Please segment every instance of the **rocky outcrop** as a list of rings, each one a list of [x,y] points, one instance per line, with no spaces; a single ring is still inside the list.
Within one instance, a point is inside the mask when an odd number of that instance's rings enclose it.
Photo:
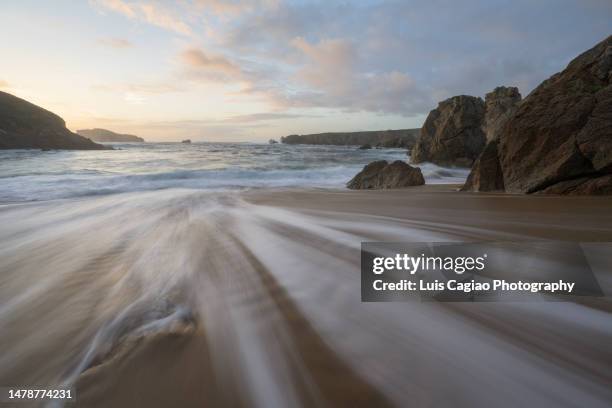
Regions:
[[[483,131],[485,134],[487,144],[474,164],[470,173],[461,191],[504,191],[503,176],[498,157],[498,139],[501,130],[510,117],[515,113],[521,100],[521,96],[517,87],[498,87],[485,96],[485,112],[483,124]]]
[[[359,132],[343,132],[297,135],[291,135],[281,138],[281,142],[285,144],[304,144],[327,145],[352,145],[359,146],[367,144],[372,146],[394,148],[413,148],[420,129],[403,129],[401,130],[367,131]]]
[[[593,178],[585,177],[561,182],[553,185],[537,193],[552,194],[577,195],[608,195],[612,194],[612,174],[609,174]]]
[[[499,137],[499,133],[506,122],[515,112],[521,99],[521,95],[517,87],[502,87],[496,88],[485,96],[485,114],[483,128],[487,142],[495,140]]]
[[[63,149],[80,150],[105,149],[107,148],[68,130],[63,119],[55,114],[20,98],[4,92],[0,92],[0,149]]]
[[[367,150],[372,149],[372,146],[369,144],[364,144],[359,147],[359,150]]]
[[[354,178],[347,183],[348,189],[385,189],[402,188],[412,186],[416,186],[425,184],[420,168],[411,166],[403,161],[396,161],[389,163],[384,160],[369,163]]]
[[[505,191],[513,193],[596,194],[610,194],[612,176],[612,97],[612,35],[593,48],[577,57],[561,72],[554,75],[540,85],[520,104],[513,115],[505,123],[499,133],[498,151],[499,165],[502,173]],[[497,173],[481,172],[480,181],[481,191],[486,191],[485,186],[496,185]]]
[[[415,145],[411,153],[411,159],[412,163],[431,162],[441,165],[448,165],[469,167],[473,164],[485,145],[485,135],[482,129],[485,109],[485,104],[481,98],[464,95],[460,95],[448,99],[439,103],[438,107],[430,112],[421,130]]]
[[[499,162],[498,153],[498,140],[492,140],[486,145],[481,154],[474,164],[468,177],[461,191],[503,191],[504,187],[503,176]]]
[[[106,129],[96,128],[92,129],[85,129],[77,130],[76,133],[84,137],[86,137],[96,142],[120,143],[125,142],[144,142],[144,139],[134,135],[128,134],[124,134],[116,133]]]

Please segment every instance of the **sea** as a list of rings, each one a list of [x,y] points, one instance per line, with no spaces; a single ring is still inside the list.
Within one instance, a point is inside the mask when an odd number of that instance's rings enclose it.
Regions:
[[[112,144],[115,150],[99,151],[65,151],[9,150],[0,151],[0,203],[46,200],[177,188],[205,190],[233,190],[263,188],[345,188],[345,184],[368,163],[377,160],[410,160],[405,149],[380,149],[360,150],[354,146],[295,145],[251,143],[176,143],[138,143]],[[464,183],[469,170],[458,168],[443,168],[430,163],[420,165],[427,184]]]

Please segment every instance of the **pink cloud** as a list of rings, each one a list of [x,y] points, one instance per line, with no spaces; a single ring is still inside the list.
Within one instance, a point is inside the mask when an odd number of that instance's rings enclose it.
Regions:
[[[192,74],[207,76],[221,77],[227,79],[239,79],[241,76],[241,69],[223,56],[206,54],[201,50],[197,48],[189,48],[181,52],[179,56],[182,63]]]
[[[156,2],[129,2],[122,0],[92,0],[94,5],[97,5],[105,9],[121,14],[129,19],[142,21],[155,26],[184,35],[188,36],[192,35],[192,31],[189,25],[180,18],[171,10]]]
[[[196,0],[195,3],[196,7],[205,11],[211,11],[216,14],[225,14],[236,15],[246,13],[258,9],[276,8],[280,2],[279,0]]]

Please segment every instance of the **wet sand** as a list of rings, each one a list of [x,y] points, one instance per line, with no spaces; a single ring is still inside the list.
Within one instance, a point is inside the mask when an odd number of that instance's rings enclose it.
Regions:
[[[593,242],[584,247],[604,291],[612,295],[612,272],[606,269],[612,242],[612,198],[490,195],[454,192],[455,186],[428,186],[398,191],[256,191],[237,193],[209,193],[175,190],[27,204],[0,206],[0,348],[0,384],[66,384],[76,386],[78,406],[239,406],[429,406],[541,406],[606,407],[612,400],[612,317],[609,299],[573,299],[567,302],[493,304],[421,303],[365,304],[360,302],[360,241],[453,241],[550,239]]]

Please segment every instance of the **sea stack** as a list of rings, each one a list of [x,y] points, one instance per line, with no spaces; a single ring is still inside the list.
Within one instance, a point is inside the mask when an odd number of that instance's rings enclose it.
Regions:
[[[485,144],[485,135],[482,129],[485,109],[485,103],[481,98],[465,95],[452,97],[439,103],[437,108],[430,112],[421,130],[415,145],[411,153],[411,163],[431,162],[440,165],[470,167],[481,152]]]

